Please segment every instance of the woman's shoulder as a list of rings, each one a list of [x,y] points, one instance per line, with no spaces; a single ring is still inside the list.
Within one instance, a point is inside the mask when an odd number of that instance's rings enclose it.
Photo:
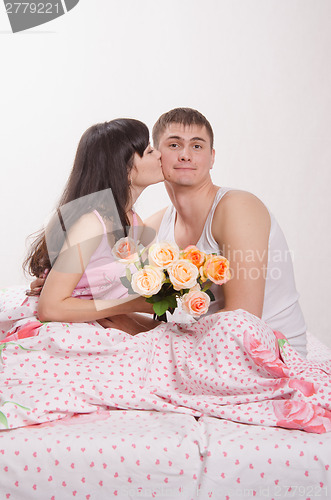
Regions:
[[[101,221],[98,217],[94,212],[90,212],[83,215],[77,220],[69,230],[67,236],[67,240],[70,246],[81,244],[88,241],[95,241],[95,244],[99,244],[102,237],[104,233],[104,228]]]
[[[145,226],[146,226],[152,229],[157,232],[159,230],[161,223],[166,211],[167,211],[168,207],[165,207],[147,218],[144,222]]]

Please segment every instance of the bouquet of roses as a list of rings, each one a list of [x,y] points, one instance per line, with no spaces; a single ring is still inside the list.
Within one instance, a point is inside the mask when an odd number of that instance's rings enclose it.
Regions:
[[[176,244],[170,243],[165,241],[153,244],[148,251],[148,257],[143,261],[142,256],[146,248],[141,253],[134,244],[126,238],[127,242],[118,244],[125,250],[126,255],[122,262],[132,263],[134,261],[137,271],[132,274],[128,266],[125,277],[121,277],[122,284],[127,287],[130,293],[136,293],[145,297],[147,302],[153,303],[153,309],[157,317],[161,318],[168,309],[172,314],[177,305],[177,299],[181,301],[183,310],[193,316],[200,316],[207,312],[211,301],[215,298],[209,289],[212,283],[221,285],[228,281],[231,277],[228,260],[222,256],[214,254],[206,254],[193,245],[189,246],[181,251]],[[123,255],[123,252],[117,252],[116,256]]]

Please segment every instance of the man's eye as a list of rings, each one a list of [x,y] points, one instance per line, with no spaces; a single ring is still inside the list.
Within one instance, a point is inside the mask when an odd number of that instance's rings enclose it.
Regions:
[[[202,149],[202,146],[198,144],[195,144],[194,147],[194,149]]]
[[[173,143],[169,145],[170,148],[174,148],[178,147],[178,144],[174,143]]]

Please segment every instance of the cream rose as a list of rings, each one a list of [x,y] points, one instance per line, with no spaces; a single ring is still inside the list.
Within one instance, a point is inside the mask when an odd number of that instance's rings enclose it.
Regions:
[[[171,264],[178,260],[179,256],[179,249],[177,245],[166,241],[153,244],[149,249],[149,255],[148,253],[149,261],[150,265],[159,267],[163,268],[167,268]]]
[[[229,261],[225,257],[216,255],[210,255],[207,259],[203,266],[200,267],[200,273],[202,281],[209,280],[216,284],[221,285],[228,281],[231,277],[229,266]]]
[[[185,259],[179,259],[178,261],[171,265],[167,267],[167,271],[169,275],[169,278],[175,290],[189,289],[193,287],[197,284],[197,279],[199,272],[198,268],[193,264],[189,261]]]
[[[142,269],[133,274],[131,284],[133,290],[140,295],[147,297],[157,294],[160,290],[164,281],[165,277],[164,273],[158,268],[153,267],[147,265]]]
[[[121,262],[129,264],[138,260],[138,250],[136,244],[133,239],[129,237],[125,237],[118,240],[112,249],[112,252],[115,258]]]
[[[208,311],[210,303],[210,298],[207,293],[200,291],[192,290],[186,294],[182,298],[182,306],[184,311],[194,316],[200,316]]]

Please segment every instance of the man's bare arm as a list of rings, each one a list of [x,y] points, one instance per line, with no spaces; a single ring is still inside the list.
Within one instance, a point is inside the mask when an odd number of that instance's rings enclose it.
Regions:
[[[213,235],[220,247],[221,253],[229,260],[233,278],[223,286],[225,302],[224,310],[233,310],[241,308],[259,317],[262,316],[266,275],[268,259],[268,242],[270,230],[270,217],[267,209],[260,200],[250,193],[239,191],[231,191],[224,196],[216,211],[212,226]]]

